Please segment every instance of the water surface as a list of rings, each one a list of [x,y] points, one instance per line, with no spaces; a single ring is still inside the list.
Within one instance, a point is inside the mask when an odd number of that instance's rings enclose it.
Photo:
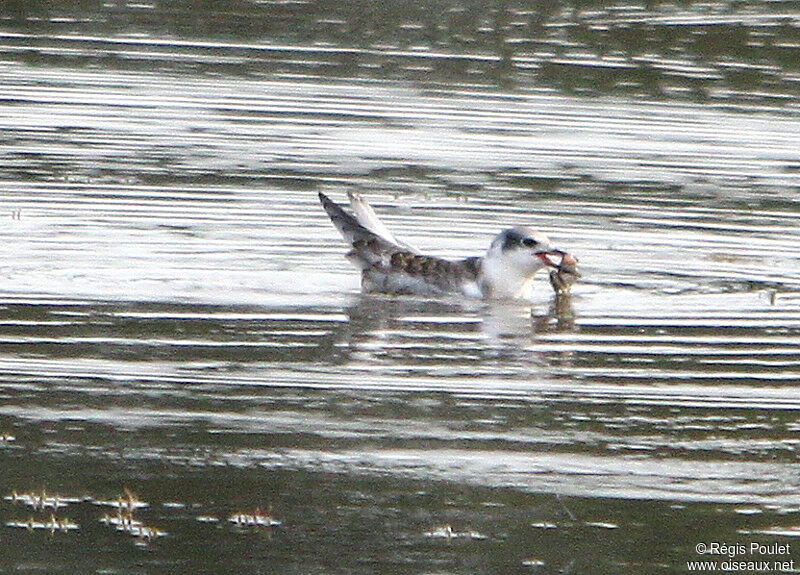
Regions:
[[[0,490],[0,522],[42,522],[43,528],[2,527],[0,571],[94,572],[481,573],[684,573],[699,541],[792,543],[799,532],[800,478],[797,460],[800,363],[800,116],[797,106],[797,19],[789,3],[621,6],[555,5],[549,14],[523,4],[476,8],[459,2],[441,14],[434,6],[335,6],[320,2],[156,6],[88,3],[71,11],[37,3],[11,4],[0,20],[0,246]],[[342,201],[350,188],[364,192],[394,231],[427,252],[453,257],[480,254],[497,231],[515,223],[537,227],[581,259],[583,277],[571,298],[556,301],[542,276],[529,305],[361,295],[344,246],[317,202],[318,190]],[[126,489],[150,504],[134,517],[166,534],[148,541],[100,521]],[[14,493],[79,498],[52,514],[80,525],[74,532],[46,526],[51,512],[13,501]],[[238,514],[270,514],[280,526],[255,528],[227,521]]]

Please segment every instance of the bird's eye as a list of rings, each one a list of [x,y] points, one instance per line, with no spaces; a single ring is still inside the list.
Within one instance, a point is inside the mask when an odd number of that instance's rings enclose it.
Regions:
[[[522,240],[522,244],[527,247],[532,247],[536,245],[537,244],[536,240],[535,240],[531,238],[526,238]]]

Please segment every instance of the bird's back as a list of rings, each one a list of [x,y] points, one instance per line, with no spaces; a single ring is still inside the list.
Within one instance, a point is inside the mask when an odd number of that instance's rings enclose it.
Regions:
[[[320,201],[334,224],[351,247],[347,257],[362,271],[362,290],[369,292],[428,295],[450,293],[461,293],[480,298],[480,287],[478,281],[483,258],[474,257],[456,261],[414,253],[408,246],[402,246],[392,242],[367,228],[324,194],[319,193]]]
[[[480,288],[477,284],[481,258],[469,258],[465,260],[453,261],[431,256],[416,254],[406,251],[396,251],[389,257],[388,262],[362,270],[362,288],[366,291],[386,293],[428,295],[434,294],[461,293],[475,297],[480,297]]]

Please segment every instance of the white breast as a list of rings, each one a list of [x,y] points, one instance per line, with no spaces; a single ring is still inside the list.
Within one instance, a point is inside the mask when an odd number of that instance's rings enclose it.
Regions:
[[[521,269],[503,257],[492,257],[491,253],[484,260],[482,271],[481,283],[485,286],[484,290],[492,299],[531,299],[533,272],[529,269]]]

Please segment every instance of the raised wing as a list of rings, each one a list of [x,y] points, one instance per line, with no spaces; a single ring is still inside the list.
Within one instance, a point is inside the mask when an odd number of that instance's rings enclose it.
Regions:
[[[332,222],[352,249],[347,255],[352,262],[362,269],[377,265],[385,265],[389,260],[392,253],[402,250],[399,246],[387,240],[364,226],[352,215],[348,213],[324,194],[320,192],[319,197],[323,207],[329,216]]]
[[[420,253],[416,248],[398,239],[394,235],[377,216],[373,209],[359,193],[352,191],[348,191],[348,198],[356,219],[363,226],[385,240],[413,253]]]

